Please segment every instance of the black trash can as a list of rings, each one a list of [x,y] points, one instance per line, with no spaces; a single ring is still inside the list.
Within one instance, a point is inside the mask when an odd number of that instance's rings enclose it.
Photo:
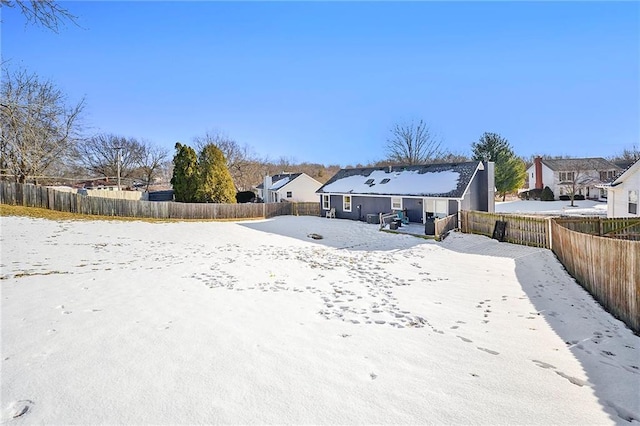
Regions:
[[[431,217],[432,218],[426,218],[425,225],[425,235],[435,235],[435,218]]]

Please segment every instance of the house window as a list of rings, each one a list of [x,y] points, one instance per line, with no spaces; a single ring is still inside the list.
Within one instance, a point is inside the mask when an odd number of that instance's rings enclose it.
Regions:
[[[608,181],[613,179],[616,175],[616,171],[612,170],[608,170],[610,171],[600,171],[599,173],[601,182],[602,181]]]
[[[402,210],[402,198],[400,197],[392,197],[391,200],[391,209],[394,210]]]
[[[427,218],[442,218],[448,215],[448,200],[441,200],[427,199],[424,204],[425,212]]]
[[[628,213],[636,215],[638,214],[638,207],[639,191],[637,190],[630,190],[628,193]]]
[[[323,210],[329,210],[330,208],[330,195],[328,194],[323,194],[322,197],[322,206]]]
[[[560,182],[571,182],[575,180],[575,172],[559,172],[559,178]]]
[[[366,185],[368,185],[372,186],[374,183],[374,179],[367,179],[365,182]]]
[[[344,195],[343,198],[343,210],[346,212],[351,212],[351,196],[349,195]]]
[[[287,198],[291,198],[292,197],[292,193],[291,191],[287,191],[286,196]]]
[[[385,178],[379,183],[384,184],[385,184],[389,182],[390,180],[389,178]]]

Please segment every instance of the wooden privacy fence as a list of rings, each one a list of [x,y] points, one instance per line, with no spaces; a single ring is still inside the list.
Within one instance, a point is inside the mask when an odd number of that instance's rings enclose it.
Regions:
[[[83,214],[138,218],[175,219],[247,219],[264,217],[268,218],[283,215],[301,215],[320,216],[320,203],[256,203],[234,204],[188,203],[141,201],[92,197],[69,192],[58,191],[54,189],[30,184],[21,184],[1,181],[0,186],[0,203],[5,204],[45,208],[58,211]]]
[[[474,233],[488,236],[492,236],[497,221],[506,222],[504,241],[517,244],[547,248],[551,248],[551,244],[549,222],[549,218],[543,217],[520,216],[472,211],[461,211],[461,231],[465,233]]]
[[[457,214],[453,214],[440,219],[435,219],[435,234],[438,239],[442,239],[446,233],[454,229],[458,226]]]
[[[582,286],[612,314],[627,324],[631,329],[640,335],[640,219],[626,218],[616,219],[586,218],[532,217],[469,211],[462,211],[460,229],[464,232],[492,236],[497,221],[505,222],[505,241],[551,249],[566,269],[576,280]]]
[[[612,314],[627,324],[631,329],[640,335],[640,241],[632,241],[610,238],[606,238],[575,231],[567,228],[563,220],[552,220],[551,225],[553,245],[553,251],[570,274]]]
[[[593,235],[628,240],[640,241],[640,220],[632,218],[595,218],[559,218],[553,219],[559,224],[568,229],[578,232]]]

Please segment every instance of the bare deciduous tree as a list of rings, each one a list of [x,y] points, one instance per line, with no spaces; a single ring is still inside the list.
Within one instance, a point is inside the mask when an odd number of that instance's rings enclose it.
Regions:
[[[24,183],[30,178],[37,182],[37,178],[45,174],[53,163],[67,157],[76,145],[79,135],[80,116],[84,107],[84,98],[74,105],[68,105],[65,95],[49,81],[41,81],[36,74],[28,73],[24,69],[11,73],[5,70],[0,92],[0,117],[1,131],[0,154],[2,167],[19,182]]]
[[[138,165],[140,169],[140,172],[146,184],[146,191],[149,192],[149,187],[155,177],[161,173],[161,169],[168,158],[169,154],[168,150],[162,147],[151,144],[148,140],[141,143],[141,150],[140,157],[138,161]]]
[[[411,165],[429,163],[443,156],[442,143],[431,131],[424,121],[420,120],[417,126],[414,122],[394,125],[391,131],[392,136],[387,140],[386,147],[387,160],[394,163]]]
[[[77,152],[77,158],[80,165],[89,172],[95,175],[107,178],[114,178],[118,176],[118,163],[120,163],[119,174],[120,177],[129,181],[140,176],[139,168],[144,154],[144,149],[143,145],[133,138],[127,138],[111,134],[98,134],[84,140],[79,144]]]
[[[597,167],[590,162],[589,159],[583,159],[585,160],[572,162],[572,166],[568,167],[566,171],[560,172],[559,176],[560,184],[570,198],[572,208],[574,205],[575,196],[579,194],[581,190],[599,182],[598,178],[590,174],[589,171],[593,170],[597,171]]]
[[[252,186],[261,180],[260,169],[257,165],[257,159],[251,148],[247,145],[242,146],[234,140],[215,131],[207,131],[204,136],[199,136],[194,138],[195,147],[198,152],[204,147],[209,144],[213,144],[219,148],[224,155],[228,169],[233,179],[235,186],[238,191],[243,191],[250,190]]]
[[[57,33],[60,27],[65,21],[69,21],[77,25],[77,17],[53,0],[33,0],[29,1],[19,0],[0,0],[0,9],[3,7],[17,7],[29,23],[41,25]]]

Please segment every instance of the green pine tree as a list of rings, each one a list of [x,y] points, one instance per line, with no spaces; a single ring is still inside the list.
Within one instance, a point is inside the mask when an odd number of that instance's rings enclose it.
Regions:
[[[176,152],[173,159],[174,168],[171,183],[173,187],[175,200],[179,202],[197,202],[196,194],[198,186],[198,164],[196,152],[191,148],[178,142],[175,146]]]
[[[516,191],[521,188],[524,183],[526,175],[526,170],[524,162],[516,156],[508,158],[495,168],[495,185],[498,195],[502,197],[502,201],[505,201],[506,194]]]
[[[515,155],[507,139],[495,133],[489,133],[485,132],[478,142],[472,143],[473,159],[480,161],[493,161],[495,164],[495,185],[497,193],[501,196],[504,202],[507,193],[513,192],[520,188],[524,183],[526,176],[526,168],[524,162]]]
[[[232,178],[227,166],[224,155],[220,149],[214,144],[207,144],[202,148],[199,158],[199,182],[197,194],[197,198],[200,202],[223,203],[236,203],[236,189]]]

